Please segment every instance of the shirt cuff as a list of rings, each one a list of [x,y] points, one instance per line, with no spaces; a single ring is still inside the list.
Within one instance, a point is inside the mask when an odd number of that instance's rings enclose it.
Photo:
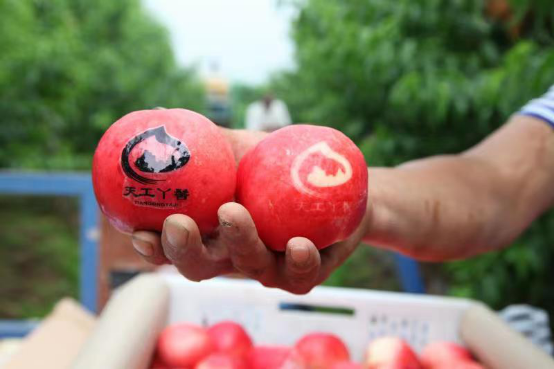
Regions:
[[[533,100],[530,102],[519,111],[518,114],[533,117],[544,121],[548,124],[554,128],[554,91],[552,90],[547,94],[541,98]]]

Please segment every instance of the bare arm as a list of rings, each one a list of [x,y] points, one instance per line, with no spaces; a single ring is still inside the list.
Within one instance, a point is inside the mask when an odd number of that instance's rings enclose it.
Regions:
[[[554,130],[541,120],[523,116],[515,116],[511,121],[480,144],[466,152],[456,156],[441,156],[410,162],[393,169],[370,169],[370,203],[369,229],[364,239],[371,244],[396,250],[420,259],[434,261],[462,258],[503,247],[520,234],[538,216],[554,204]]]

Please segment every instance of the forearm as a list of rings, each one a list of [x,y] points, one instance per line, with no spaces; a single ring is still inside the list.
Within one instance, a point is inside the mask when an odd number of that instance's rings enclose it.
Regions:
[[[542,122],[531,118],[518,117],[474,149],[460,155],[437,157],[411,162],[394,169],[370,169],[370,215],[366,241],[371,244],[397,250],[422,260],[441,260],[461,258],[502,247],[519,235],[533,219],[554,203],[554,132]]]
[[[416,258],[426,260],[440,260],[466,257],[494,246],[492,237],[500,237],[494,232],[496,220],[502,219],[501,202],[488,183],[483,178],[488,171],[482,163],[460,156],[432,158],[416,162],[394,169],[370,169],[370,228],[365,239],[372,245],[395,249]]]

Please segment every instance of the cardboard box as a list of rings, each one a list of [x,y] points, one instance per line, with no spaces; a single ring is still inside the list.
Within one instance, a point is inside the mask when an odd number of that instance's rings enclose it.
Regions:
[[[22,341],[17,349],[1,369],[61,369],[70,368],[86,340],[93,329],[96,318],[85,310],[75,301],[71,299],[64,299],[57,304],[50,315],[46,317],[40,325],[27,337]]]
[[[326,287],[318,287],[307,296],[295,296],[279,290],[263,288],[255,282],[249,281],[216,279],[199,283],[189,282],[180,276],[164,275],[142,275],[119,289],[108,303],[94,331],[73,365],[73,369],[148,369],[158,333],[168,324],[185,321],[206,325],[222,320],[231,319],[244,325],[256,343],[290,345],[305,333],[313,331],[330,331],[340,336],[348,345],[354,359],[360,362],[366,344],[370,339],[389,334],[403,337],[417,350],[433,340],[445,340],[461,342],[468,346],[488,369],[554,369],[554,361],[524,338],[510,328],[487,307],[471,300]],[[290,306],[305,306],[330,308],[340,314],[331,314],[320,309],[315,311],[291,310]]]

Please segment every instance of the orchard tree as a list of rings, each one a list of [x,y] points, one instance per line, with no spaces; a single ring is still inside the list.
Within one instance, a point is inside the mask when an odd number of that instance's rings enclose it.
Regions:
[[[547,0],[534,1],[528,0],[446,0],[307,0],[293,2],[298,10],[292,34],[296,47],[296,69],[276,76],[272,82],[273,89],[286,100],[296,121],[329,125],[344,131],[360,145],[370,165],[395,165],[408,160],[430,155],[460,152],[479,142],[531,98],[541,95],[554,81],[554,2]],[[554,314],[554,291],[549,284],[554,276],[554,215],[550,214],[536,224],[512,247],[471,260],[446,265],[451,293],[483,299],[497,308],[519,301],[545,307]],[[372,268],[371,261],[357,262],[355,257],[345,267],[364,272]],[[341,269],[337,275],[357,274]]]
[[[0,117],[0,167],[21,167],[45,169],[76,169],[89,167],[92,153],[99,138],[111,123],[129,111],[159,106],[203,109],[204,92],[194,72],[178,67],[171,49],[167,32],[143,9],[139,0],[123,0],[119,1],[99,0],[92,3],[84,0],[0,0]]]

